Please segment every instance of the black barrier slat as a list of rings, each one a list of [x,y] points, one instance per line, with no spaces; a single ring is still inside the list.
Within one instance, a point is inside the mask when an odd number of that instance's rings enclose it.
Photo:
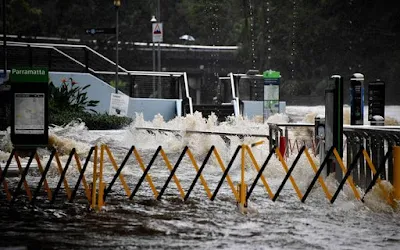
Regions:
[[[239,151],[242,147],[241,145],[239,146],[238,146],[226,169],[224,172],[222,177],[219,183],[218,184],[216,189],[213,194],[211,198],[211,201],[214,201],[219,190],[223,183],[223,182],[225,179]]]
[[[361,146],[359,151],[358,151],[349,168],[348,168],[344,177],[340,183],[338,188],[332,198],[330,202],[333,204],[337,197],[339,193],[342,189],[344,185],[351,173],[354,168],[355,168],[364,149],[364,148],[365,147]]]
[[[82,180],[88,164],[90,160],[92,154],[95,149],[95,147],[91,147],[88,155],[84,164],[82,168],[76,184],[73,191],[71,196],[70,201],[71,202],[75,199],[77,191]]]
[[[159,146],[156,151],[148,165],[141,177],[139,181],[135,187],[135,188],[129,198],[131,200],[132,200],[144,180],[144,179],[147,175],[151,167],[160,151],[161,151],[162,147],[160,146]]]
[[[165,191],[168,185],[175,173],[186,152],[188,149],[188,147],[186,145],[180,156],[174,167],[169,176],[167,180],[159,193],[157,197],[157,200],[161,200],[161,198]]]
[[[372,174],[372,173],[371,169],[367,168],[366,167],[365,183],[366,187],[367,186],[366,184],[371,182],[372,176],[371,178]],[[369,156],[371,156],[371,148],[370,143],[371,145],[371,139],[368,137],[366,140],[366,148],[365,148]],[[365,163],[366,166],[369,163]]]
[[[389,160],[388,163],[388,179],[391,184],[393,184],[394,176],[394,165],[393,161]],[[389,145],[388,148],[388,152],[393,150],[393,149],[392,145]],[[387,156],[385,155],[384,159],[382,160],[385,160],[386,163],[385,157]]]
[[[358,161],[359,162],[358,160],[355,164],[353,169],[352,172],[353,181],[357,184],[361,183],[360,182],[359,171]],[[357,153],[357,145],[361,144],[360,143],[356,135],[354,143],[355,142],[353,146],[353,156],[356,151]],[[339,180],[338,178],[337,180]],[[360,156],[361,158],[361,155]]]
[[[257,174],[257,175],[250,188],[246,195],[246,202],[249,199],[258,181],[266,167],[271,158],[274,153],[276,149],[276,146],[274,146],[270,152],[267,158],[260,169],[260,170]]]
[[[132,146],[126,155],[123,161],[117,171],[108,187],[104,193],[103,197],[104,203],[105,201],[107,196],[110,191],[111,191],[112,187],[116,181],[120,174],[122,170],[129,158],[135,148],[135,146]]]
[[[58,183],[55,190],[54,189],[53,196],[51,201],[52,205],[55,201],[57,195],[61,186],[61,185],[65,178],[66,173],[71,161],[73,156],[74,156],[76,150],[77,149],[73,148],[70,153],[69,157],[65,166],[63,170]],[[92,173],[95,174],[97,173]]]
[[[197,182],[198,178],[200,177],[203,170],[204,170],[205,166],[209,159],[215,147],[214,145],[213,145],[208,152],[202,164],[202,165],[196,175],[187,193],[184,198],[184,201],[187,201],[188,197],[189,199],[190,194],[192,191],[194,187]]]
[[[372,188],[376,183],[376,182],[381,175],[381,173],[385,167],[385,164],[386,162],[392,154],[392,152],[393,151],[389,150],[388,151],[385,155],[381,162],[381,163],[375,173],[372,180],[368,186],[361,200],[363,202],[366,195]]]
[[[35,191],[31,202],[31,205],[34,205],[35,202],[40,190],[48,172],[51,165],[51,163],[56,152],[56,150],[57,149],[53,148],[51,154],[44,170],[42,174],[41,178]]]
[[[291,174],[293,171],[305,149],[306,148],[305,145],[303,145],[300,150],[293,163],[292,164],[292,165],[288,171],[284,179],[279,187],[272,200],[273,201],[275,202],[283,188],[285,184],[291,175]]]
[[[5,167],[2,172],[0,176],[0,185],[3,182],[7,174],[8,169],[11,163],[12,159],[15,154],[15,148],[13,148],[7,161]]]
[[[334,148],[333,146],[332,146],[327,153],[321,165],[313,179],[310,184],[303,197],[301,201],[304,202],[305,202],[308,196],[316,182],[323,170],[323,169],[327,163],[333,152]]]
[[[12,204],[16,199],[16,198],[19,194],[21,188],[27,174],[30,166],[33,160],[34,156],[36,152],[36,150],[32,151],[31,155],[23,172],[21,176],[20,182],[19,182],[15,191],[14,190],[13,198],[11,202]]]

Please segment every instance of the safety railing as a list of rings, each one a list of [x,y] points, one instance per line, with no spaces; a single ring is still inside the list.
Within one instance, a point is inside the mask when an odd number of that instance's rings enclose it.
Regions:
[[[52,71],[83,72],[92,74],[109,83],[114,79],[116,63],[93,49],[85,45],[62,44],[54,43],[38,43],[18,42],[8,41],[7,46],[11,48],[13,52],[9,59],[9,65],[13,67],[29,66],[32,67],[46,67]],[[123,91],[131,97],[148,98],[151,94],[160,98],[178,98],[187,100],[190,114],[193,114],[193,105],[189,90],[189,84],[186,72],[170,72],[136,71],[128,70],[118,64],[118,73],[124,82],[128,82],[127,87],[120,86],[119,90]],[[177,80],[178,90],[174,89],[175,84],[170,80]],[[158,95],[154,95],[157,90]],[[18,60],[27,60],[20,62]],[[139,88],[141,92],[136,91]],[[157,83],[156,85],[156,78],[158,78]]]
[[[101,209],[105,204],[107,198],[111,195],[112,189],[118,178],[121,183],[127,198],[132,201],[144,182],[148,183],[155,199],[161,200],[172,180],[179,193],[180,198],[184,201],[188,200],[199,179],[209,200],[214,201],[222,185],[226,181],[236,202],[245,208],[260,178],[268,197],[275,202],[289,180],[297,196],[302,203],[306,201],[318,180],[328,201],[334,203],[346,182],[349,185],[357,200],[364,201],[364,197],[376,183],[383,192],[388,203],[393,206],[397,205],[395,200],[400,198],[400,149],[397,145],[393,147],[394,163],[395,167],[393,184],[395,191],[390,193],[382,184],[382,179],[379,171],[383,165],[375,165],[362,145],[358,149],[350,165],[346,168],[337,150],[333,147],[329,149],[319,167],[315,163],[306,146],[302,146],[296,157],[289,167],[279,149],[275,145],[261,165],[252,152],[252,148],[265,142],[259,142],[252,145],[239,145],[226,165],[215,146],[211,146],[201,164],[197,162],[190,148],[186,146],[180,154],[175,164],[172,164],[163,148],[159,146],[146,166],[136,146],[131,147],[119,166],[108,145],[95,146],[91,148],[83,164],[75,149],[70,152],[65,164],[63,164],[57,151],[53,149],[46,163],[42,165],[41,159],[35,151],[28,152],[29,156],[25,167],[23,168],[19,152],[14,149],[10,154],[5,166],[0,173],[0,181],[3,185],[3,191],[8,201],[13,204],[20,195],[23,185],[30,204],[35,204],[40,191],[43,187],[50,203],[54,203],[58,197],[65,195],[68,202],[73,202],[79,190],[93,209]],[[357,163],[362,155],[365,159],[368,167],[373,172],[373,176],[364,193],[360,193],[355,184],[352,175]],[[334,193],[330,192],[322,174],[328,163],[333,157],[338,163],[344,175]],[[314,173],[314,177],[306,189],[302,191],[293,176],[293,172],[302,156],[306,158]],[[264,172],[273,156],[277,158],[285,172],[284,178],[275,193],[268,182]],[[190,164],[194,167],[196,174],[187,191],[183,189],[176,172],[186,156]],[[170,173],[161,189],[157,189],[152,177],[150,171],[156,160],[160,157]],[[212,156],[219,166],[222,175],[213,193],[203,173]],[[130,158],[133,158],[142,171],[141,176],[132,191],[129,187],[123,172]],[[41,177],[32,193],[28,173],[34,159],[36,161]],[[51,189],[47,180],[49,169],[53,163],[57,166],[59,177],[56,186]],[[12,181],[6,175],[13,158],[17,164],[21,174],[18,182]],[[240,180],[236,187],[229,174],[236,158],[240,158]],[[71,165],[75,165],[79,175],[77,179],[70,188],[71,183],[67,179],[67,171]],[[110,183],[106,184],[105,179],[106,157],[115,171]],[[246,169],[249,165],[256,170],[257,175],[251,183],[246,183]],[[93,165],[92,177],[86,172],[91,161]],[[63,184],[64,189],[60,189]]]
[[[346,150],[347,164],[348,164],[354,161],[357,154],[361,147],[364,148],[364,153],[360,155],[359,159],[355,164],[353,173],[353,177],[357,185],[363,188],[367,188],[369,184],[374,177],[368,166],[372,164],[380,167],[376,169],[380,179],[387,180],[393,183],[394,181],[394,169],[393,148],[400,145],[400,131],[398,128],[394,129],[387,127],[383,129],[374,128],[346,127],[344,130],[344,134],[346,138],[346,142],[345,146]]]

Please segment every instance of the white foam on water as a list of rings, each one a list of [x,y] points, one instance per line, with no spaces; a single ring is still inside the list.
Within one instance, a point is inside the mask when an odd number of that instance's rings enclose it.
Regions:
[[[276,202],[272,202],[265,190],[263,183],[259,180],[251,198],[247,210],[238,211],[230,188],[225,180],[215,202],[209,201],[199,181],[188,202],[176,201],[179,193],[172,179],[162,201],[149,204],[135,197],[134,202],[117,205],[107,204],[105,212],[94,215],[100,217],[108,215],[115,218],[122,210],[123,225],[117,225],[134,234],[138,228],[143,231],[131,237],[118,237],[106,239],[122,245],[124,240],[132,245],[145,246],[159,246],[165,243],[159,242],[153,237],[144,237],[140,234],[160,235],[166,240],[165,247],[203,246],[227,248],[265,247],[271,249],[294,248],[298,249],[313,248],[333,249],[337,248],[358,249],[361,245],[371,249],[380,246],[389,248],[396,245],[398,224],[394,222],[398,217],[399,212],[386,203],[384,193],[377,185],[366,195],[365,204],[357,200],[347,182],[333,205],[328,201],[318,181],[304,204],[300,202],[289,179]],[[262,124],[245,118],[237,119],[231,116],[226,122],[218,123],[215,116],[204,118],[198,113],[185,117],[178,117],[170,121],[164,121],[161,116],[156,116],[153,121],[147,122],[139,115],[127,129],[114,131],[89,131],[82,123],[52,128],[51,132],[58,147],[66,152],[71,148],[76,147],[83,161],[91,146],[107,143],[119,165],[131,146],[135,145],[146,166],[159,145],[163,147],[173,166],[185,146],[189,146],[199,166],[212,145],[217,148],[225,165],[229,162],[238,145],[247,144],[265,140],[264,144],[250,148],[260,168],[269,153],[268,141],[264,138],[230,136],[226,138],[216,135],[185,133],[189,130],[214,131],[218,132],[268,134],[268,123]],[[273,116],[269,121],[273,123],[302,122],[311,121],[313,116],[321,113],[321,108],[304,107],[288,107],[288,116],[282,115]],[[315,174],[306,157],[302,154],[292,175],[303,195]],[[281,162],[273,155],[263,174],[275,194],[286,174]],[[213,155],[203,174],[213,192],[222,175],[222,171]],[[176,173],[185,191],[193,180],[195,172],[187,156]],[[169,172],[162,160],[157,160],[150,172],[158,192],[164,184]],[[132,159],[125,167],[123,173],[131,190],[143,172]],[[249,185],[253,182],[257,174],[250,157],[246,152],[245,165],[245,181]],[[241,153],[239,153],[229,173],[235,186],[241,181]],[[106,162],[104,170],[105,182],[109,183],[116,172],[106,155]],[[331,174],[324,179],[330,193],[334,194],[338,187],[338,183]],[[66,175],[70,184],[75,182],[78,176],[76,165],[73,161]],[[49,183],[54,186],[59,176],[58,167],[53,163],[49,173]],[[153,200],[149,185],[145,182],[137,194]],[[309,138],[308,130],[290,131],[289,138]],[[111,195],[127,198],[118,179]],[[138,130],[137,127],[148,127],[180,130],[180,132],[169,132]],[[296,157],[296,152],[286,158],[287,167],[291,166]],[[40,154],[45,163],[48,158],[49,150],[41,150]],[[93,176],[93,160],[88,165],[86,175]],[[309,151],[315,164],[319,167],[319,158]],[[390,193],[391,185],[387,182],[381,182]],[[67,160],[68,154],[60,156],[63,165]],[[0,157],[8,158],[8,154],[0,152]],[[104,239],[104,235],[100,234],[93,237]],[[64,218],[62,213],[53,216]],[[27,176],[30,181],[36,176]],[[289,112],[295,113],[294,118]],[[180,245],[184,240],[186,245]],[[181,214],[185,219],[180,220]],[[9,143],[3,139],[2,143]],[[358,189],[362,197],[362,191]]]
[[[270,117],[264,125],[245,118],[230,117],[224,122],[218,123],[215,114],[205,119],[198,111],[193,114],[183,117],[178,117],[170,121],[165,121],[159,114],[151,122],[143,120],[143,116],[139,115],[127,130],[107,131],[89,131],[82,122],[73,122],[64,126],[55,126],[50,129],[50,136],[52,143],[61,153],[61,161],[63,166],[68,158],[68,152],[74,147],[83,159],[92,145],[99,145],[103,143],[110,144],[119,148],[114,156],[117,162],[121,162],[123,155],[131,145],[135,145],[140,154],[151,155],[159,145],[163,147],[164,151],[168,154],[176,155],[181,153],[184,147],[188,146],[197,159],[199,165],[211,146],[215,145],[225,165],[229,162],[238,145],[247,144],[247,145],[264,140],[264,144],[251,148],[259,168],[269,154],[268,141],[264,138],[227,136],[227,140],[218,135],[185,133],[186,130],[213,131],[230,133],[268,134],[268,122],[275,123],[287,123],[289,119],[288,115],[278,114]],[[303,194],[314,176],[314,172],[304,154],[299,160],[292,174],[296,183]],[[286,174],[281,162],[273,155],[264,172],[263,175],[276,189]],[[366,197],[365,205],[376,211],[394,211],[386,203],[375,187]],[[298,122],[311,122],[320,111],[320,107],[300,107],[296,113],[309,112],[303,114]],[[252,183],[258,173],[248,153],[246,152],[245,164],[246,174],[245,179],[247,183]],[[234,183],[239,183],[241,179],[241,154],[239,153],[231,168],[230,174]],[[310,139],[309,130],[306,128],[291,130],[289,136],[291,138]],[[212,168],[207,168],[204,173],[219,176],[222,172],[215,157],[211,157],[210,164]],[[76,179],[79,174],[76,164],[73,160],[67,173],[67,177]],[[138,130],[135,127],[164,128],[162,129],[180,130],[180,132],[169,132]],[[326,180],[329,189],[332,194],[336,191],[337,181],[329,176]],[[57,164],[53,161],[49,173],[49,177],[57,177],[59,173]],[[343,195],[351,201],[356,202],[351,190],[345,185]],[[128,175],[137,174],[139,167],[126,167],[122,173]],[[113,175],[115,171],[109,161],[103,171],[105,175]],[[6,150],[10,143],[9,136],[5,136],[1,142],[2,148]],[[48,159],[49,151],[43,149],[38,152],[46,163]],[[296,157],[295,153],[286,158],[287,167],[291,166]],[[86,174],[91,175],[93,171],[93,162],[91,161],[88,166]],[[10,155],[0,150],[0,159],[5,160]],[[314,163],[319,166],[319,156],[314,156],[310,150]],[[286,186],[292,189],[292,184],[289,179]],[[258,186],[263,185],[259,179]],[[192,164],[186,159],[186,164]],[[320,189],[318,181],[316,185]],[[387,182],[386,187],[391,185]]]

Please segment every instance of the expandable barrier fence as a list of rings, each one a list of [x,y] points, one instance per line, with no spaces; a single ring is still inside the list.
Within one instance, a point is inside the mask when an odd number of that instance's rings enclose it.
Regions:
[[[30,204],[35,204],[43,185],[50,203],[54,203],[62,194],[58,195],[63,184],[66,197],[69,202],[73,203],[78,191],[82,186],[84,195],[93,209],[101,209],[105,202],[118,178],[122,185],[128,199],[133,199],[144,181],[148,183],[155,199],[160,200],[165,192],[172,179],[179,192],[180,198],[184,201],[188,200],[199,179],[209,200],[214,201],[222,185],[226,181],[237,203],[245,207],[257,184],[260,179],[269,198],[273,201],[277,200],[287,181],[289,180],[300,201],[304,203],[318,180],[329,202],[334,203],[346,182],[350,185],[356,199],[363,201],[367,192],[377,183],[382,190],[388,203],[395,207],[395,199],[400,199],[400,149],[397,145],[393,147],[394,165],[393,178],[394,192],[390,194],[381,184],[381,174],[379,170],[383,167],[378,164],[376,168],[367,150],[361,144],[351,162],[346,168],[336,148],[331,147],[318,168],[314,162],[306,146],[303,145],[290,167],[287,164],[279,149],[274,146],[263,163],[259,165],[250,147],[259,145],[264,142],[259,142],[252,145],[239,145],[226,166],[217,150],[213,145],[209,150],[200,166],[190,149],[186,146],[173,166],[163,148],[159,146],[146,166],[136,147],[132,145],[119,166],[107,145],[96,146],[91,148],[83,164],[75,149],[71,151],[64,166],[61,161],[59,155],[54,148],[44,168],[38,155],[35,151],[31,152],[25,168],[22,167],[20,156],[15,148],[11,153],[4,168],[0,173],[0,181],[3,185],[3,190],[7,199],[12,205],[20,194],[23,185]],[[303,154],[306,158],[315,175],[303,195],[292,174],[293,172]],[[278,158],[286,174],[275,194],[263,173],[274,154]],[[366,160],[366,166],[372,171],[373,176],[364,194],[360,194],[353,180],[352,174],[361,156]],[[329,192],[324,180],[322,173],[332,158],[337,162],[344,176],[339,182],[339,186],[333,194]],[[189,159],[196,172],[196,175],[187,191],[183,190],[181,183],[175,173],[186,155]],[[169,171],[169,176],[160,190],[157,189],[149,172],[158,156],[161,157]],[[213,155],[221,170],[221,177],[215,189],[212,193],[202,173]],[[134,158],[143,172],[133,190],[130,189],[122,172],[130,157]],[[6,175],[13,158],[21,172],[19,181],[15,187],[11,187]],[[31,191],[28,172],[34,158],[41,173],[41,177],[33,192]],[[239,153],[241,170],[240,182],[236,188],[229,174],[232,166]],[[50,166],[55,163],[58,169],[59,179],[55,188],[51,189],[46,179]],[[75,184],[70,188],[71,183],[67,180],[66,173],[74,159],[79,175]],[[246,159],[250,159],[251,165],[258,172],[252,183],[246,183],[245,173]],[[116,172],[108,186],[104,182],[104,172],[106,160],[106,156]],[[93,175],[85,179],[85,173],[91,160],[93,164]],[[92,183],[87,183],[89,178]]]

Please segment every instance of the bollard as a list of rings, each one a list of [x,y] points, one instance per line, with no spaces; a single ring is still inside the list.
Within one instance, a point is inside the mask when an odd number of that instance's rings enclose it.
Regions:
[[[393,149],[394,166],[393,167],[393,179],[394,195],[394,199],[396,200],[400,200],[400,146],[394,146]]]
[[[355,73],[351,76],[350,83],[350,94],[351,116],[351,125],[363,125],[364,111],[364,75],[360,73]]]
[[[332,147],[336,148],[340,156],[343,157],[343,78],[339,75],[332,75],[330,78],[330,83],[325,91],[325,149]],[[335,172],[335,176],[337,180],[342,180],[342,172],[335,158],[333,158],[328,161],[327,172],[328,176],[331,173]]]

